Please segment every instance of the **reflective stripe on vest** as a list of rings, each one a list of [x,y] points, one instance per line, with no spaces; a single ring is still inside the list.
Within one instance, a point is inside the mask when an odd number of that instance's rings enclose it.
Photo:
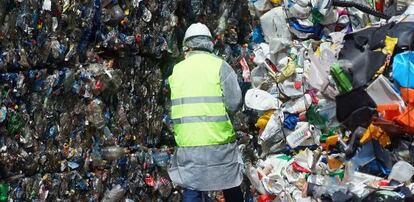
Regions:
[[[190,97],[173,99],[171,100],[171,104],[172,106],[177,105],[187,104],[202,103],[222,103],[223,101],[223,100],[222,96],[211,96],[209,97]]]
[[[223,102],[221,86],[220,85],[220,70],[223,60],[206,53],[197,53],[190,56],[185,60],[175,65],[172,75],[168,78],[171,91],[171,115],[174,125],[175,139],[179,147],[195,146],[200,146],[226,144],[235,140],[234,130],[226,112],[225,106]]]
[[[228,117],[224,115],[222,116],[194,116],[178,118],[176,119],[172,119],[173,123],[176,124],[190,123],[199,122],[216,122],[227,121],[228,119]]]

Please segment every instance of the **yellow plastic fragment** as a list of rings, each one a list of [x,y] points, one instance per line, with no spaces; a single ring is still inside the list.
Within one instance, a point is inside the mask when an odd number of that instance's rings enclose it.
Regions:
[[[381,128],[371,124],[363,135],[360,140],[360,144],[364,144],[369,141],[369,140],[374,139],[378,140],[381,145],[382,146],[384,147],[390,145],[391,143],[390,138],[386,132],[381,129]]]
[[[394,51],[395,47],[398,42],[398,38],[397,38],[386,36],[385,41],[385,48],[384,46],[383,53],[385,54],[392,55]]]
[[[280,5],[282,2],[282,0],[270,0],[271,2],[271,3]]]
[[[385,41],[385,46],[382,50],[382,52],[388,56],[387,59],[387,60],[377,71],[373,78],[374,79],[384,72],[387,67],[388,67],[390,62],[390,58],[394,51],[396,45],[398,41],[398,38],[397,38],[386,36]]]
[[[286,66],[286,67],[283,68],[280,73],[277,74],[276,82],[282,82],[287,79],[295,73],[295,70],[296,66],[294,61],[292,60],[290,60]]]
[[[257,121],[255,125],[256,127],[261,129],[265,128],[265,127],[267,124],[270,118],[273,113],[274,110],[269,110],[265,112]]]

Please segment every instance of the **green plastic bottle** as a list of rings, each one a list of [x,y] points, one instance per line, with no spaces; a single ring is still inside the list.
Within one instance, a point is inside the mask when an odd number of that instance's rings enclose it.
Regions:
[[[21,131],[23,127],[23,123],[20,117],[17,113],[13,112],[11,115],[9,121],[8,119],[8,124],[6,126],[7,130],[10,135],[15,135],[21,132]]]
[[[324,128],[326,125],[327,120],[318,113],[317,114],[316,107],[313,105],[311,105],[307,111],[306,113],[306,117],[308,121],[308,122],[321,128]]]
[[[334,79],[336,84],[337,84],[338,90],[342,93],[348,92],[352,90],[352,84],[349,75],[341,68],[339,64],[333,64],[331,67],[330,72]]]
[[[329,173],[329,176],[333,177],[338,176],[342,181],[344,177],[344,171],[343,169],[339,169],[335,171]]]
[[[312,23],[317,24],[323,21],[324,20],[324,16],[316,9],[314,9],[311,11],[312,17]]]
[[[8,183],[0,183],[0,202],[6,202],[8,199],[8,191],[9,187]]]

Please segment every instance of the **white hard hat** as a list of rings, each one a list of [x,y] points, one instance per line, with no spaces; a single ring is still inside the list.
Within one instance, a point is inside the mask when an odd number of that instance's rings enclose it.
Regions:
[[[210,38],[212,38],[212,36],[207,26],[201,23],[195,23],[191,25],[190,25],[188,29],[186,30],[185,35],[183,41],[184,43],[188,39],[195,36],[206,36]]]

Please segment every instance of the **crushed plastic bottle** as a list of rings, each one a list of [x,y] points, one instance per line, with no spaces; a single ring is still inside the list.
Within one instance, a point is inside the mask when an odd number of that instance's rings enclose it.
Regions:
[[[9,185],[6,183],[0,183],[0,201],[8,201],[8,199]]]

